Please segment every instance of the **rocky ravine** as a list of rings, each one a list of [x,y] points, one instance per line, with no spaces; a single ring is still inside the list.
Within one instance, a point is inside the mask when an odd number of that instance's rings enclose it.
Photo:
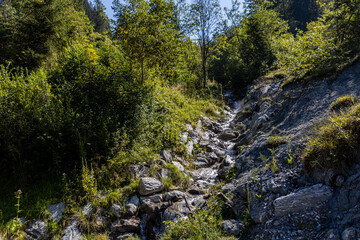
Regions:
[[[170,172],[164,167],[157,172],[157,178],[150,177],[150,166],[145,164],[132,166],[130,172],[140,180],[140,190],[138,194],[126,199],[125,206],[116,205],[99,213],[93,213],[91,202],[83,210],[84,215],[97,214],[96,220],[111,223],[110,236],[114,239],[125,239],[130,236],[138,235],[143,239],[154,239],[165,230],[164,221],[175,221],[188,215],[197,208],[205,206],[209,197],[207,193],[208,189],[225,177],[228,170],[235,166],[238,173],[235,179],[223,186],[223,192],[233,196],[230,203],[237,218],[224,221],[223,226],[225,230],[245,239],[360,239],[360,164],[345,172],[338,172],[334,169],[327,171],[314,171],[310,176],[304,173],[299,157],[314,125],[329,114],[329,106],[336,98],[348,94],[358,98],[360,94],[360,63],[350,67],[333,81],[315,80],[308,84],[293,84],[280,88],[281,80],[262,82],[249,87],[247,97],[237,101],[231,94],[225,95],[230,105],[224,120],[215,121],[205,118],[199,121],[195,128],[187,124],[187,131],[181,134],[189,154],[194,153],[194,143],[207,150],[195,155],[191,163],[167,151],[161,153],[162,159],[155,163],[164,166],[166,162],[171,162],[180,170],[192,177],[190,187],[185,191],[176,191],[164,192],[160,179],[167,176]],[[43,222],[39,220],[31,223],[27,230],[28,235],[36,239],[47,234]],[[81,235],[78,226],[78,222],[74,221],[64,230],[63,239],[80,239]],[[272,154],[270,150],[269,141],[270,136],[285,136],[291,141],[275,147]],[[55,220],[60,220],[64,205],[52,205],[50,212]],[[248,210],[251,221],[243,225],[245,214]],[[277,162],[275,171],[271,170],[274,158]],[[289,164],[288,160],[291,156],[293,164]]]

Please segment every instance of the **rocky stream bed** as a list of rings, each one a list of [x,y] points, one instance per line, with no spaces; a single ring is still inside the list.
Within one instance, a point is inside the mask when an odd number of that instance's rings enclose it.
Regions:
[[[230,105],[226,111],[226,118],[221,120],[199,119],[197,126],[186,125],[187,131],[182,133],[181,137],[187,148],[188,154],[194,157],[190,160],[185,160],[168,150],[161,151],[162,158],[156,164],[163,166],[170,162],[190,177],[190,186],[185,190],[164,191],[164,185],[160,180],[168,176],[169,170],[164,167],[157,171],[157,177],[150,177],[150,165],[146,164],[131,166],[130,173],[140,180],[140,192],[126,199],[124,206],[115,204],[109,209],[96,213],[98,221],[110,222],[108,231],[111,239],[126,239],[132,236],[139,236],[143,239],[157,239],[166,229],[165,221],[177,222],[179,218],[186,218],[192,212],[199,208],[205,207],[209,197],[208,190],[214,185],[225,179],[229,170],[236,171],[236,176],[222,187],[222,192],[233,197],[227,200],[234,213],[234,218],[223,221],[223,229],[243,239],[340,239],[345,240],[360,239],[360,164],[344,171],[315,169],[310,173],[305,173],[300,158],[301,152],[312,133],[312,128],[329,114],[329,106],[336,98],[347,94],[356,97],[360,96],[360,64],[354,64],[333,81],[320,80],[305,84],[296,83],[281,87],[281,79],[274,79],[261,82],[249,87],[247,96],[241,100],[229,93],[224,95]],[[46,234],[46,225],[41,219],[30,223],[26,231],[30,239],[39,239]],[[78,221],[74,220],[63,230],[63,240],[82,239],[78,226]],[[55,221],[60,221],[65,205],[61,203],[49,207],[50,215]],[[269,141],[270,136],[280,136],[288,140],[276,146],[270,146]],[[83,208],[84,216],[94,214],[90,203]],[[244,224],[244,213],[247,209],[250,216],[250,223]],[[205,150],[195,153],[195,146]]]

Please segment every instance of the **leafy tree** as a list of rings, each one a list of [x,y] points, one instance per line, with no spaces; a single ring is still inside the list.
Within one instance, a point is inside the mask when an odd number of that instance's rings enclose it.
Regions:
[[[99,33],[103,33],[109,30],[110,30],[109,20],[105,14],[105,8],[101,1],[99,0],[95,0],[94,5],[93,3],[88,1],[89,0],[84,0],[83,6],[86,14],[94,27],[94,31]]]
[[[166,76],[171,75],[171,71],[176,63],[178,54],[178,32],[175,27],[173,15],[174,4],[172,1],[160,0],[153,0],[149,1],[141,0],[127,0],[122,3],[118,0],[114,0],[114,8],[116,19],[115,36],[123,42],[124,48],[131,60],[135,68],[139,67],[141,79],[144,81],[147,68],[157,69]]]
[[[202,69],[203,87],[205,87],[207,78],[207,63],[210,56],[210,48],[213,41],[214,34],[218,31],[217,27],[221,20],[221,9],[218,0],[194,0],[191,5],[189,15],[189,20],[191,24],[193,32],[194,33],[200,47],[201,55]]]
[[[253,80],[265,73],[272,67],[276,60],[275,53],[276,47],[275,40],[283,33],[287,31],[288,27],[285,21],[283,21],[275,10],[270,8],[272,6],[270,2],[266,1],[248,1],[247,10],[240,23],[234,26],[226,33],[228,37],[227,46],[218,59],[214,59],[211,64],[213,77],[226,84],[232,85],[236,89],[240,89],[248,84]]]
[[[5,0],[0,8],[0,35],[1,39],[0,48],[2,53],[0,57],[0,63],[10,62],[14,66],[25,67],[29,69],[34,69],[40,66],[42,62],[55,52],[60,50],[68,44],[72,40],[84,35],[88,31],[87,22],[83,15],[75,10],[72,0],[45,0],[41,1],[35,0]]]

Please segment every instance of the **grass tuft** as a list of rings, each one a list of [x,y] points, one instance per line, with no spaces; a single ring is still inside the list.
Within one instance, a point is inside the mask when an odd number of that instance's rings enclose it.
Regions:
[[[327,122],[315,131],[315,136],[308,141],[307,146],[304,150],[302,156],[303,163],[306,171],[311,172],[313,168],[320,168],[324,169],[333,168],[343,170],[349,167],[359,160],[359,152],[358,148],[360,141],[360,104],[358,104],[353,107],[347,113],[335,114],[329,117]]]
[[[345,96],[340,97],[336,99],[332,104],[331,102],[330,109],[333,111],[339,110],[341,109],[348,108],[354,105],[355,103],[355,98],[349,95],[345,95]]]

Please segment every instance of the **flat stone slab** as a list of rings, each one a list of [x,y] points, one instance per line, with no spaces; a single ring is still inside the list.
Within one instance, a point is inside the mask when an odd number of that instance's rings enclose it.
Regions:
[[[288,214],[297,212],[311,208],[317,207],[320,203],[328,200],[332,197],[333,193],[333,189],[331,187],[321,184],[317,184],[294,193],[284,196],[278,198],[274,200],[275,216],[280,216]]]
[[[161,192],[164,188],[164,185],[158,180],[154,178],[146,177],[140,179],[139,187],[140,187],[139,193],[142,195],[149,195],[155,193]]]

